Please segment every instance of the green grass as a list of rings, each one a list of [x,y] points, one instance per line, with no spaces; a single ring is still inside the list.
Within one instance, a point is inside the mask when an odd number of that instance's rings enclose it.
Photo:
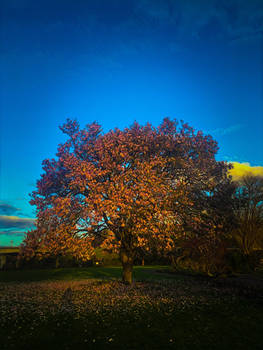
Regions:
[[[106,349],[126,350],[138,349],[217,350],[221,349],[242,350],[263,348],[263,304],[260,292],[255,294],[241,295],[242,289],[230,287],[231,285],[214,283],[213,280],[184,274],[171,274],[168,267],[160,266],[134,267],[135,283],[131,286],[126,286],[120,283],[121,267],[99,267],[80,269],[37,270],[0,272],[0,350],[15,349]],[[70,286],[73,295],[67,299],[64,291]]]
[[[34,270],[20,270],[0,271],[0,282],[9,282],[16,281],[25,282],[29,281],[62,280],[67,281],[87,279],[108,279],[112,280],[121,278],[122,268],[118,266],[114,267],[99,267],[77,268],[42,269]],[[176,276],[169,274],[165,274],[166,270],[168,273],[170,269],[168,266],[134,266],[134,280],[155,280],[176,278]]]

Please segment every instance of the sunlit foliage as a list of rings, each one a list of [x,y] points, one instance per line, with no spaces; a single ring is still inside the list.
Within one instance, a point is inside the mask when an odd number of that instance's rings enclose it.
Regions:
[[[33,192],[31,203],[37,207],[37,235],[42,236],[43,227],[50,240],[51,249],[56,246],[60,249],[65,239],[74,248],[75,240],[70,241],[71,236],[78,241],[79,237],[101,237],[104,247],[119,252],[123,267],[123,280],[130,284],[132,280],[132,267],[137,248],[148,251],[157,246],[162,252],[173,251],[178,237],[202,233],[211,233],[211,225],[206,224],[201,214],[209,211],[208,199],[214,197],[215,186],[225,181],[228,167],[226,163],[216,161],[217,143],[211,138],[185,124],[180,124],[167,118],[156,128],[149,124],[142,126],[137,123],[123,130],[115,129],[103,134],[100,125],[94,123],[81,130],[76,121],[69,120],[60,128],[68,137],[67,141],[59,146],[56,159],[46,160],[42,163],[44,172],[37,184],[37,190]],[[56,222],[50,233],[47,224],[51,220]]]
[[[59,225],[55,216],[52,216],[50,209],[42,215],[37,224],[37,228],[28,232],[25,239],[22,243],[20,247],[19,260],[29,260],[34,259],[41,260],[49,258],[56,258],[56,267],[59,267],[61,257],[69,256],[77,261],[81,264],[91,259],[94,254],[94,249],[92,245],[93,237],[84,237],[78,234],[74,234],[74,227]],[[43,222],[44,217],[45,221]],[[48,215],[48,217],[44,216]]]

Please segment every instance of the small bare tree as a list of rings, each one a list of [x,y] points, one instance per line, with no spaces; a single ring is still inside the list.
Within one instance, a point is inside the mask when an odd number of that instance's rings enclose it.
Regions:
[[[233,237],[245,256],[250,256],[254,249],[263,249],[263,177],[257,176],[253,176],[252,174],[248,174],[236,183],[237,187],[234,197],[234,215],[236,222],[236,226],[233,232]]]

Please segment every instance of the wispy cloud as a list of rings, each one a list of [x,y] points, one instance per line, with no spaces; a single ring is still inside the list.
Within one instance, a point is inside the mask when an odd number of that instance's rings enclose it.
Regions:
[[[15,213],[19,211],[20,211],[20,209],[15,207],[16,206],[11,205],[6,202],[0,201],[0,214],[6,215],[10,215]]]
[[[229,41],[238,40],[248,37],[263,35],[263,9],[262,0],[243,0],[238,1],[234,0],[204,0],[200,1],[192,0],[186,1],[156,0],[140,0],[137,4],[136,10],[145,16],[151,18],[160,23],[168,23],[176,26],[178,40],[186,38],[197,40],[207,39],[211,36],[211,40],[224,39]]]
[[[233,179],[234,180],[238,180],[242,177],[249,174],[256,176],[262,176],[263,178],[263,166],[251,166],[250,163],[247,162],[241,163],[234,161],[228,163],[231,163],[233,166],[233,170],[232,168],[229,172]]]
[[[13,205],[8,202],[4,201],[0,201],[0,215],[4,215],[9,216],[15,215],[19,217],[25,217],[32,218],[32,214],[27,214],[20,209]],[[18,200],[25,200],[26,199],[22,198]],[[17,200],[19,199],[15,199]]]
[[[0,229],[13,228],[18,228],[16,229],[23,228],[28,229],[34,225],[34,223],[35,219],[31,218],[23,218],[16,216],[14,216],[0,215]]]
[[[3,230],[5,231],[0,231],[0,236],[6,236],[15,237],[19,237],[23,238],[25,234],[25,232],[24,231],[14,230]]]
[[[223,136],[234,133],[235,132],[243,128],[244,126],[244,124],[237,124],[224,128],[218,128],[204,131],[206,133],[217,136]]]

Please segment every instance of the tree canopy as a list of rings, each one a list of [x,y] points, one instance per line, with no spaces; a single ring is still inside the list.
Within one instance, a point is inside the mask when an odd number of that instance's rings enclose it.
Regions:
[[[123,130],[115,129],[103,134],[100,125],[94,122],[81,129],[76,121],[69,120],[60,128],[68,137],[68,141],[59,145],[56,158],[43,161],[43,173],[32,196],[31,204],[37,207],[37,228],[38,232],[51,221],[55,220],[52,231],[56,237],[75,237],[70,242],[73,247],[79,239],[97,237],[109,248],[118,250],[122,261],[124,282],[132,283],[132,268],[136,249],[141,248],[150,249],[154,244],[165,250],[173,249],[175,237],[187,233],[187,226],[199,233],[202,222],[202,215],[207,208],[208,193],[213,193],[216,186],[227,179],[228,165],[224,162],[217,162],[214,157],[218,149],[217,143],[211,137],[193,129],[189,125],[165,118],[160,126],[156,128],[149,124],[142,126],[136,122]],[[51,241],[53,245],[57,243],[58,249],[62,246],[59,239]]]

